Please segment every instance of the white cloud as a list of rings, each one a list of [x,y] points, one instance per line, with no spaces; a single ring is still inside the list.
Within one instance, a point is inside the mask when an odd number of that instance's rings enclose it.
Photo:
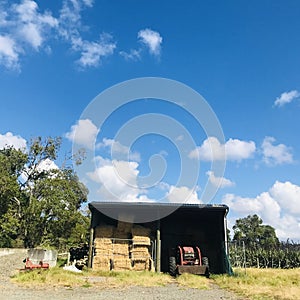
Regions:
[[[28,43],[37,50],[42,44],[46,36],[47,30],[58,26],[58,20],[52,16],[48,11],[43,14],[38,13],[38,6],[36,2],[31,0],[23,0],[20,4],[16,4],[12,6],[14,11],[17,15],[15,22],[17,33],[18,38]]]
[[[232,161],[242,161],[240,160],[251,158],[254,153],[256,149],[255,143],[252,141],[243,141],[236,139],[229,139],[225,144],[221,144],[217,138],[213,137],[208,137],[202,144],[202,145],[193,150],[189,153],[189,157],[193,159],[197,159],[205,161],[209,161],[226,159]]]
[[[180,135],[176,137],[176,141],[183,141],[184,140],[184,136],[182,135]]]
[[[0,64],[4,65],[7,69],[19,69],[19,52],[18,50],[15,42],[11,37],[3,35],[2,37],[0,34]]]
[[[37,168],[38,172],[46,171],[57,170],[59,169],[57,165],[56,166],[55,162],[47,158],[48,159],[43,160],[38,164]]]
[[[273,145],[276,140],[272,137],[265,137],[265,138],[262,144],[263,160],[266,164],[271,165],[277,165],[287,163],[292,163],[293,161],[293,157],[290,148],[283,144]]]
[[[51,12],[48,10],[40,12],[37,2],[32,0],[23,0],[18,4],[10,4],[7,0],[0,3],[1,9],[6,12],[0,12],[0,28],[3,33],[0,36],[0,64],[9,69],[20,69],[20,58],[28,53],[32,49],[38,51],[43,48],[47,54],[51,49],[49,42],[54,39],[69,44],[73,51],[79,54],[79,58],[76,62],[81,68],[94,67],[101,65],[101,60],[105,57],[113,54],[116,44],[110,35],[103,33],[97,41],[90,41],[82,38],[82,32],[86,32],[88,28],[82,24],[81,15],[84,8],[93,6],[93,0],[64,0],[59,14],[58,18],[53,17]]]
[[[82,0],[85,5],[89,7],[92,7],[94,2],[94,0]]]
[[[90,42],[85,40],[77,39],[75,44],[73,43],[72,47],[80,52],[80,58],[76,61],[80,66],[84,68],[89,67],[96,67],[101,65],[101,60],[102,58],[113,54],[114,50],[116,47],[116,43],[112,41],[112,37],[107,34],[102,34],[97,42]]]
[[[142,43],[144,43],[149,49],[150,54],[157,56],[159,56],[161,52],[162,37],[161,37],[160,33],[147,28],[146,29],[140,30],[138,33],[138,37]]]
[[[8,146],[13,147],[17,149],[25,149],[26,147],[26,140],[24,139],[20,136],[13,135],[10,131],[3,135],[1,133],[0,135],[0,149],[2,149]]]
[[[196,191],[185,186],[179,187],[177,187],[172,185],[169,190],[166,196],[166,197],[170,202],[175,203],[184,204],[182,203],[193,204],[200,204],[202,203],[200,199],[199,200],[198,195]]]
[[[130,52],[122,51],[119,52],[119,53],[125,60],[130,61],[128,60],[137,61],[141,59],[140,48],[139,50],[133,49],[131,49]]]
[[[284,92],[279,96],[281,97],[276,98],[275,103],[274,101],[275,106],[279,106],[280,107],[291,102],[295,99],[299,98],[300,97],[300,93],[296,90],[293,90],[288,92]]]
[[[98,67],[101,63],[102,58],[107,56],[112,55],[116,47],[116,43],[113,40],[112,36],[105,33],[101,34],[99,40],[95,41],[89,41],[82,38],[80,31],[83,27],[81,20],[81,13],[85,5],[90,7],[93,5],[93,1],[89,1],[87,0],[82,2],[77,0],[70,1],[63,1],[63,6],[60,12],[59,22],[60,24],[58,31],[63,39],[70,43],[73,51],[79,52],[80,58],[76,62],[81,68],[94,67]]]
[[[66,133],[66,138],[67,138],[74,143],[80,145],[87,147],[89,149],[93,149],[96,138],[99,132],[99,131],[96,125],[92,123],[92,121],[88,119],[84,119],[86,120],[79,120],[76,125],[72,125],[70,132]]]
[[[209,177],[209,181],[215,186],[221,188],[231,187],[235,186],[235,183],[230,180],[225,178],[226,177],[221,177],[215,176],[214,172],[210,171],[209,171],[206,173]]]
[[[48,38],[48,34],[53,28],[57,28],[58,24],[58,20],[52,16],[48,10],[43,13],[40,13],[37,3],[31,0],[24,0],[17,4],[10,4],[6,1],[1,2],[1,9],[6,11],[1,13],[0,14],[0,28],[3,33],[0,40],[0,64],[1,64],[8,69],[20,69],[20,57],[28,52],[28,46],[38,51]]]
[[[138,168],[138,163],[136,162],[119,161],[115,160],[112,161],[98,156],[96,159],[97,169],[93,172],[87,174],[95,182],[100,183],[100,188],[98,189],[98,193],[102,199],[111,200],[115,200],[129,202],[137,202],[154,201],[145,196],[145,191],[139,188],[137,184],[137,178],[139,173]]]
[[[230,209],[235,212],[241,217],[245,217],[249,214],[258,214],[263,219],[264,223],[268,224],[274,227],[279,238],[283,240],[287,239],[287,238],[300,240],[300,199],[300,187],[289,182],[284,183],[276,181],[274,185],[266,192],[260,194],[254,198],[248,198],[237,196],[233,194],[228,194],[223,197],[223,203],[228,205]]]
[[[102,142],[102,143],[97,144],[97,148],[108,148],[114,152],[112,154],[114,159],[129,159],[138,162],[141,160],[140,154],[136,152],[131,152],[129,147],[123,145],[119,142],[112,139],[110,139],[104,138]]]
[[[294,214],[300,216],[300,186],[293,184],[292,183],[288,181],[283,183],[283,182],[276,181],[274,185],[272,187],[269,192],[272,197],[280,204],[280,206],[285,208],[289,213]]]

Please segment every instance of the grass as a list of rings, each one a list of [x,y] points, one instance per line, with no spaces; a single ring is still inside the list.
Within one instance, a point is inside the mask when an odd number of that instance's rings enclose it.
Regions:
[[[38,286],[42,285],[57,286],[78,286],[86,284],[87,282],[83,275],[84,274],[80,274],[69,272],[57,267],[46,270],[38,269],[30,271],[22,272],[12,277],[12,281],[16,283],[28,286]]]
[[[179,286],[187,288],[194,288],[198,289],[205,290],[209,289],[210,280],[203,276],[196,275],[184,273],[176,278],[176,282],[180,285]]]
[[[41,286],[45,285],[52,286],[61,286],[72,287],[76,286],[87,287],[85,288],[96,286],[102,288],[137,286],[151,287],[156,286],[164,286],[171,283],[180,285],[180,287],[187,288],[208,289],[209,285],[209,281],[207,278],[190,274],[184,274],[176,278],[171,277],[167,274],[151,272],[141,272],[125,271],[121,272],[91,271],[91,270],[80,273],[73,273],[57,267],[47,270],[35,270],[26,272],[22,272],[12,277],[12,281],[18,284],[29,286]]]
[[[300,269],[291,269],[287,270],[277,269],[256,269],[253,268],[245,270],[237,269],[235,271],[235,276],[219,275],[211,277],[221,287],[232,291],[249,299],[258,300],[289,300],[300,299]]]
[[[22,272],[14,276],[12,279],[16,283],[32,287],[41,286],[60,286],[71,287],[80,286],[84,288],[96,287],[101,288],[123,288],[135,286],[142,286],[146,287],[159,286],[164,286],[170,284],[176,284],[182,288],[210,289],[211,283],[214,283],[225,289],[232,291],[246,299],[257,300],[283,300],[300,299],[300,269],[281,270],[279,269],[247,269],[246,274],[244,270],[235,269],[235,276],[219,275],[212,275],[210,280],[205,277],[189,274],[182,274],[175,279],[167,274],[160,274],[152,272],[135,272],[131,271],[115,272],[93,271],[89,270],[81,273],[73,273],[56,267],[48,270],[37,270],[26,272]]]

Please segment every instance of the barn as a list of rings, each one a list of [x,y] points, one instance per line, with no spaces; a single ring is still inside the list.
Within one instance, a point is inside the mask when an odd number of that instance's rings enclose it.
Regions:
[[[94,268],[99,267],[112,268],[110,257],[115,256],[114,261],[118,263],[118,269],[134,269],[139,270],[150,269],[160,272],[168,272],[169,266],[169,250],[179,245],[198,245],[203,255],[209,258],[210,272],[217,274],[230,272],[230,268],[227,255],[227,224],[226,217],[229,209],[227,205],[215,204],[185,204],[153,203],[96,202],[92,202],[88,204],[91,212],[91,229],[89,259],[89,266]],[[113,267],[117,268],[116,263]]]

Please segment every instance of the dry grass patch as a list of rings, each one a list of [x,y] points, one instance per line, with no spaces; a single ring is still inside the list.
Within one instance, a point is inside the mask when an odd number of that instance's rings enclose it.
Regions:
[[[72,287],[76,286],[89,287],[93,286],[103,288],[123,287],[130,286],[143,286],[147,287],[154,286],[163,286],[172,282],[172,277],[166,274],[161,274],[144,271],[140,272],[130,271],[85,271],[81,273],[74,273],[64,270],[61,268],[56,267],[48,270],[34,270],[26,272],[22,272],[12,277],[12,281],[18,284],[34,287],[35,286],[63,286]]]
[[[27,286],[37,286],[41,285],[58,286],[78,286],[87,284],[87,280],[84,277],[83,273],[78,274],[67,271],[57,267],[48,270],[38,269],[30,271],[22,272],[12,277],[12,281],[18,284],[21,284]]]
[[[210,280],[203,276],[196,275],[185,273],[176,278],[176,282],[180,285],[178,286],[189,288],[194,288],[198,289],[205,290],[209,289],[209,286]]]
[[[143,286],[147,287],[156,286],[163,286],[168,284],[172,282],[172,277],[166,274],[159,274],[154,272],[142,271],[136,272],[138,271],[93,271],[88,274],[95,276],[104,277],[110,279],[108,284],[105,286],[109,287],[116,286],[122,287],[131,286]]]
[[[235,271],[235,276],[218,275],[213,277],[215,281],[220,287],[225,288],[247,297],[250,299],[261,300],[289,300],[300,299],[300,269],[291,269],[287,270],[277,269],[256,269],[252,268],[245,271],[237,269]]]

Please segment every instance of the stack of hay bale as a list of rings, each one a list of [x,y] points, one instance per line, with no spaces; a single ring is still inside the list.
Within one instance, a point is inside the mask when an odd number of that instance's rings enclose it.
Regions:
[[[140,226],[135,225],[137,226],[132,227],[132,238],[131,253],[131,257],[133,268],[133,270],[139,271],[150,270],[150,256],[149,249],[151,244],[150,239],[150,229]]]
[[[129,223],[119,221],[117,227],[105,225],[101,225],[95,228],[95,236],[94,243],[95,255],[93,258],[93,269],[98,270],[103,270],[108,271],[112,269],[117,271],[126,270],[130,270],[132,269],[137,271],[150,270],[151,266],[150,245],[151,245],[150,236],[151,231],[147,228]]]
[[[117,227],[114,232],[114,237],[112,246],[113,250],[113,269],[117,271],[126,270],[130,270],[131,268],[131,261],[129,257],[129,241],[132,224],[130,223],[123,222],[119,221]]]
[[[111,269],[111,260],[113,256],[113,245],[112,240],[114,231],[114,227],[112,226],[103,225],[95,228],[95,239],[94,241],[95,255],[93,259],[93,269],[97,270],[101,270],[108,271]]]

